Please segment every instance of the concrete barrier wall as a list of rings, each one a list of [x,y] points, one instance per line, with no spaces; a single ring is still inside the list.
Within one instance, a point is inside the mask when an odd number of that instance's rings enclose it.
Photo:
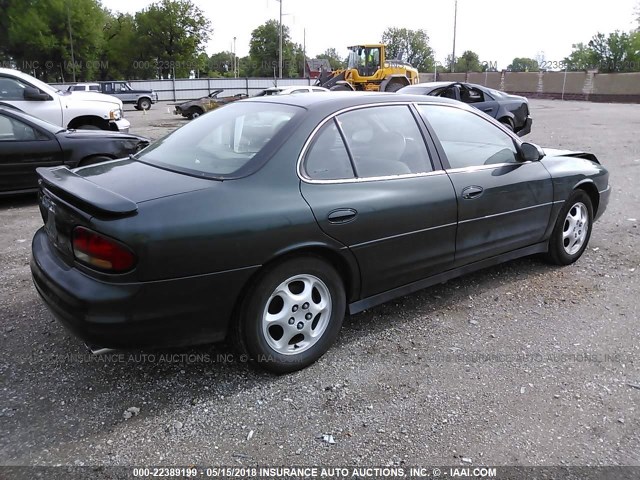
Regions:
[[[640,73],[618,73],[616,74],[598,74],[594,76],[593,94],[600,95],[605,95],[609,94],[616,95],[624,95],[631,94],[640,95]]]
[[[502,72],[439,73],[436,81],[465,82],[473,83],[533,98],[561,98],[575,100],[586,100],[604,102],[640,103],[640,72],[634,73],[600,74],[594,71],[586,72],[567,72],[565,82],[565,72]],[[274,85],[275,81],[271,78],[203,78],[193,79],[130,81],[133,88],[154,89],[158,94],[160,100],[177,101],[196,98],[207,95],[215,89],[224,89],[223,96],[239,93],[254,95],[261,90]],[[316,80],[304,79],[281,79],[278,84],[284,86],[313,84]],[[421,83],[434,81],[434,73],[421,73],[419,78]],[[56,85],[63,88],[67,86]]]
[[[600,74],[595,71],[581,72],[538,72],[510,72],[505,71],[482,73],[475,72],[463,73],[439,73],[436,81],[468,82],[527,96],[533,98],[558,98],[604,102],[640,103],[640,72],[632,73]],[[420,74],[420,82],[426,82],[433,81],[434,75],[430,74]]]

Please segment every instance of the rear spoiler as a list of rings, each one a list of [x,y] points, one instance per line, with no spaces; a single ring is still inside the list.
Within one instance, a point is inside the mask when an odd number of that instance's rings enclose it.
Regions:
[[[81,203],[97,213],[116,215],[125,215],[135,213],[138,207],[136,203],[114,192],[107,190],[69,170],[66,166],[51,168],[40,167],[35,170],[40,178],[39,184],[51,189],[55,193],[60,193],[62,197],[67,198],[73,203]]]

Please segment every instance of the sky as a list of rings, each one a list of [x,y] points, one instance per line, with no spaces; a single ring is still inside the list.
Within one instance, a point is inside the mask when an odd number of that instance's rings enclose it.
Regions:
[[[571,53],[572,44],[588,41],[597,32],[609,33],[615,30],[629,31],[637,26],[634,11],[640,0],[458,0],[456,56],[469,49],[478,53],[482,61],[497,62],[498,69],[506,68],[515,57],[543,58],[548,62],[560,62]],[[313,57],[329,48],[334,48],[346,57],[346,46],[379,42],[384,30],[389,27],[424,29],[427,33],[437,61],[444,63],[453,46],[454,0],[419,0],[358,2],[345,0],[283,0],[283,23],[288,26],[293,41],[302,45],[305,37],[307,55]],[[276,0],[192,0],[212,22],[213,34],[205,49],[208,54],[224,51],[232,51],[235,36],[236,54],[241,57],[248,54],[252,30],[270,19],[278,20],[280,3]],[[104,6],[113,11],[135,13],[151,4],[153,0],[102,0]]]

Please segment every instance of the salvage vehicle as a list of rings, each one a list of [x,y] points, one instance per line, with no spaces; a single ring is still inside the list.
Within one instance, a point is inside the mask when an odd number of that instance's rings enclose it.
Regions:
[[[127,81],[104,81],[99,83],[102,93],[114,96],[120,99],[123,103],[134,104],[137,110],[149,110],[152,104],[157,103],[158,99],[157,93],[151,89],[134,89]]]
[[[137,152],[148,145],[149,141],[145,138],[126,133],[95,130],[68,130],[37,118],[13,108],[7,108],[0,105],[0,195],[22,193],[36,190],[38,186],[36,168],[41,167],[66,166],[72,168],[124,157]]]
[[[129,158],[77,169],[41,167],[40,211],[45,225],[33,237],[31,269],[35,287],[57,319],[95,348],[173,347],[229,339],[260,366],[274,372],[291,372],[311,364],[328,350],[337,337],[346,313],[354,314],[387,301],[473,271],[524,256],[543,254],[552,262],[563,266],[577,261],[587,247],[594,221],[604,213],[610,196],[609,174],[593,154],[547,149],[522,141],[500,123],[471,107],[449,99],[414,95],[330,92],[322,95],[297,95],[251,98],[227,105],[197,119]]]
[[[368,91],[394,92],[405,86],[419,83],[419,71],[408,63],[398,59],[387,59],[386,54],[386,47],[382,44],[366,44],[348,47],[349,53],[346,69],[340,69],[330,72],[321,72],[317,85],[334,91],[341,90],[351,91],[355,90]]]
[[[70,129],[97,129],[127,132],[131,125],[123,116],[122,101],[114,97],[93,92],[88,92],[81,95],[73,95],[69,92],[63,92],[29,75],[13,69],[0,68],[0,101],[13,106],[36,117],[59,126]]]
[[[283,95],[297,94],[304,93],[321,93],[331,91],[323,87],[315,86],[274,86],[261,91],[260,93],[256,94],[256,96]]]
[[[519,136],[523,136],[531,132],[532,122],[527,98],[511,94],[475,84],[456,82],[428,82],[404,87],[397,93],[415,94],[436,96],[454,99],[469,104],[496,119]]]
[[[239,100],[243,98],[247,98],[247,94],[236,94],[232,96],[224,97],[217,97],[224,89],[217,89],[210,93],[208,96],[193,100],[191,100],[175,105],[174,114],[181,115],[190,119],[194,119],[209,111],[213,110],[223,105]]]

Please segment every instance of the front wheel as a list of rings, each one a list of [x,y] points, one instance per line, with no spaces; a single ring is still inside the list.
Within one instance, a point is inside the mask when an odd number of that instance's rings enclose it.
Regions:
[[[396,92],[405,86],[401,83],[397,82],[391,82],[393,83],[389,83],[386,87],[385,92]]]
[[[586,248],[591,234],[591,227],[593,220],[593,209],[590,197],[583,190],[577,190],[572,193],[559,214],[549,242],[549,250],[546,258],[553,263],[560,265],[568,265],[578,260]]]
[[[245,299],[236,332],[241,348],[264,369],[277,373],[286,373],[302,369],[319,359],[330,347],[336,339],[342,325],[346,308],[346,297],[342,279],[333,267],[317,257],[305,256],[286,261],[267,270],[257,281]]]
[[[146,98],[141,98],[143,99],[139,99],[137,105],[141,110],[149,110],[151,107],[151,102],[150,100]]]

